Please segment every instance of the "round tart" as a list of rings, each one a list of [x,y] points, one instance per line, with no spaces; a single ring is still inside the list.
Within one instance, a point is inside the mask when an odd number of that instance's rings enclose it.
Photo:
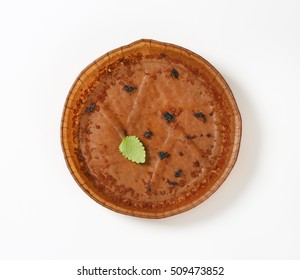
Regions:
[[[75,81],[67,98],[63,114],[61,131],[63,152],[68,166],[73,176],[81,188],[91,197],[102,205],[117,212],[134,216],[149,218],[161,218],[177,214],[190,209],[201,203],[217,190],[229,174],[237,159],[241,137],[241,117],[232,93],[228,85],[215,68],[200,56],[180,46],[144,39],[114,50],[100,57],[84,69]],[[136,163],[127,159],[119,150],[119,146],[125,136],[136,136],[145,148],[146,158],[144,163]]]

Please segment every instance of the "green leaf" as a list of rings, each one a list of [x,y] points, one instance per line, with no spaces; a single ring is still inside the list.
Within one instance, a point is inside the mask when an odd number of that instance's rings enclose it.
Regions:
[[[119,146],[119,150],[122,154],[124,157],[133,162],[138,163],[144,163],[146,158],[146,154],[145,149],[143,145],[139,139],[135,136],[126,136],[122,141],[120,145]]]

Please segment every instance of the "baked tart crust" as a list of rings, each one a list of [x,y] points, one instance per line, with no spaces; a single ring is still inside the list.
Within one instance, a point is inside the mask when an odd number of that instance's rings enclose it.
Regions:
[[[204,201],[217,190],[229,174],[237,159],[241,137],[241,117],[233,95],[227,83],[216,69],[200,56],[184,48],[171,44],[144,39],[114,50],[102,56],[86,67],[76,79],[68,95],[64,109],[61,130],[62,147],[68,167],[78,184],[89,196],[102,205],[112,210],[129,215],[148,218],[163,218],[189,210]],[[129,161],[118,150],[121,138],[129,135],[137,136],[144,145],[146,152],[146,163],[139,164]]]

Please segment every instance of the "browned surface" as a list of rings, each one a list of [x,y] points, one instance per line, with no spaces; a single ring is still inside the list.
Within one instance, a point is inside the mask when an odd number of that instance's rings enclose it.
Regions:
[[[235,162],[238,152],[241,134],[241,121],[237,106],[228,85],[216,70],[202,58],[180,47],[149,40],[141,40],[130,45],[113,51],[101,57],[85,69],[74,83],[67,100],[62,123],[62,143],[68,165],[78,183],[90,196],[103,205],[113,210],[126,214],[151,218],[165,217],[185,211],[199,204],[214,192],[226,178]],[[117,149],[121,141],[120,135],[136,135],[143,143],[147,152],[146,164],[136,164],[125,159]],[[175,116],[169,123],[162,115],[167,112]],[[161,160],[158,152],[167,152],[170,156]],[[123,89],[125,85],[135,87],[130,93]],[[150,140],[143,135],[150,130],[153,134]],[[201,111],[204,117],[194,116]],[[177,71],[179,76],[174,75],[173,68]]]

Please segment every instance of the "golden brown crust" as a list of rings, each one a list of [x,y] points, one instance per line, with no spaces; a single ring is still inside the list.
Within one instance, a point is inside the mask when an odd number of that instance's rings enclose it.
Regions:
[[[219,73],[205,60],[192,52],[176,46],[149,40],[140,40],[130,45],[115,50],[100,58],[86,68],[74,83],[67,100],[62,123],[62,143],[68,165],[73,175],[81,187],[95,200],[108,208],[122,213],[141,217],[158,218],[169,216],[185,211],[201,203],[217,189],[225,179],[234,165],[238,152],[241,135],[241,121],[239,112],[230,89]],[[125,159],[117,149],[124,135],[136,135],[143,143],[147,152],[146,164],[136,164]]]

